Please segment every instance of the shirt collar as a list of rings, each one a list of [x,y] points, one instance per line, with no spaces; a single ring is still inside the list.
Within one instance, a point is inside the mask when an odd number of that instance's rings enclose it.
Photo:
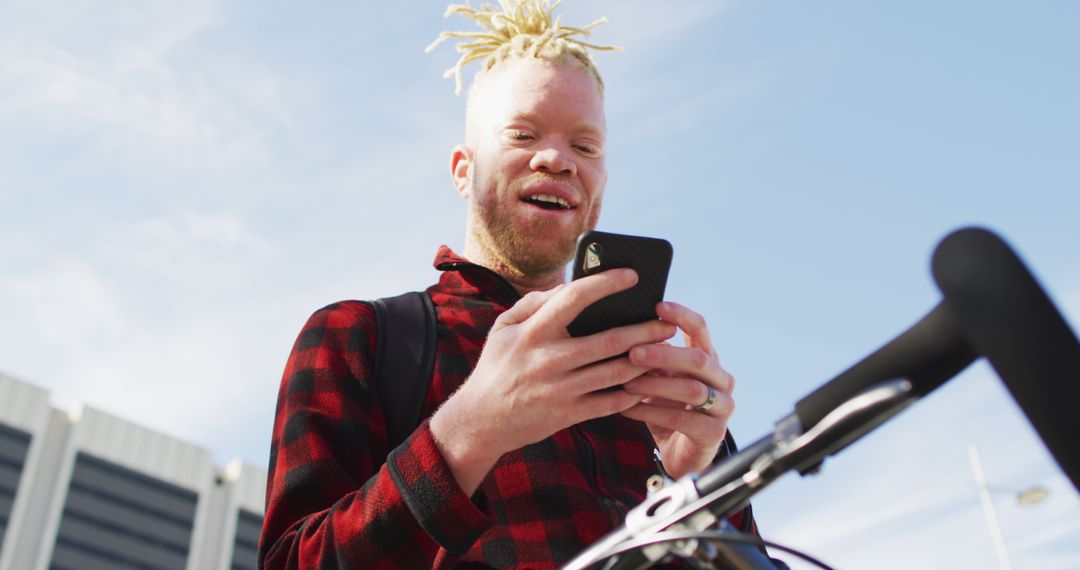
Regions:
[[[521,297],[510,283],[491,269],[472,262],[459,255],[445,245],[441,245],[435,257],[433,266],[442,273],[437,287],[444,292],[465,297],[488,297],[508,308]]]
[[[448,245],[440,245],[434,260],[433,266],[438,270],[445,271],[456,269],[463,265],[475,265],[456,253]]]

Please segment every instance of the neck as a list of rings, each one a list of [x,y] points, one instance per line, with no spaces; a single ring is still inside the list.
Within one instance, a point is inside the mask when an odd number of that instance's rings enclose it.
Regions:
[[[515,267],[483,247],[470,237],[467,237],[463,254],[464,258],[471,262],[485,267],[493,271],[510,283],[521,296],[533,291],[545,291],[565,283],[565,267],[561,267],[550,272],[538,275],[527,275]]]

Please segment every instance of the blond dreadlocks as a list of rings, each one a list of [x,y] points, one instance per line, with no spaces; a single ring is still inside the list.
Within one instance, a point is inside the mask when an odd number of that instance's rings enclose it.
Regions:
[[[601,18],[583,27],[561,26],[561,15],[552,20],[553,12],[563,0],[499,0],[499,6],[487,4],[478,9],[472,8],[469,4],[449,6],[443,17],[460,14],[474,21],[485,31],[471,32],[443,32],[424,50],[429,52],[442,43],[452,38],[466,40],[456,45],[456,50],[462,55],[454,67],[447,70],[443,77],[455,79],[455,94],[460,94],[462,87],[461,71],[464,66],[474,61],[484,60],[482,71],[488,71],[499,63],[512,58],[530,58],[555,60],[574,63],[593,77],[603,93],[603,82],[588,50],[619,51],[619,47],[590,44],[574,37],[589,37],[593,29],[606,22],[606,18]]]

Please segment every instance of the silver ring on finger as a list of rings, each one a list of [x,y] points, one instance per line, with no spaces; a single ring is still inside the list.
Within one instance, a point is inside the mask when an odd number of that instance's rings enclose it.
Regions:
[[[707,399],[701,404],[694,406],[694,410],[705,412],[711,408],[712,408],[716,401],[717,396],[717,392],[715,388],[708,384],[706,384],[708,391]]]

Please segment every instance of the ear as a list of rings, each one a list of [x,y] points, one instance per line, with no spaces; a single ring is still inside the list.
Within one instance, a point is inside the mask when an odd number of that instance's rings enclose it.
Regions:
[[[451,174],[452,180],[460,195],[464,198],[468,199],[470,194],[471,187],[473,152],[470,148],[464,145],[456,145],[452,151],[451,166]]]

